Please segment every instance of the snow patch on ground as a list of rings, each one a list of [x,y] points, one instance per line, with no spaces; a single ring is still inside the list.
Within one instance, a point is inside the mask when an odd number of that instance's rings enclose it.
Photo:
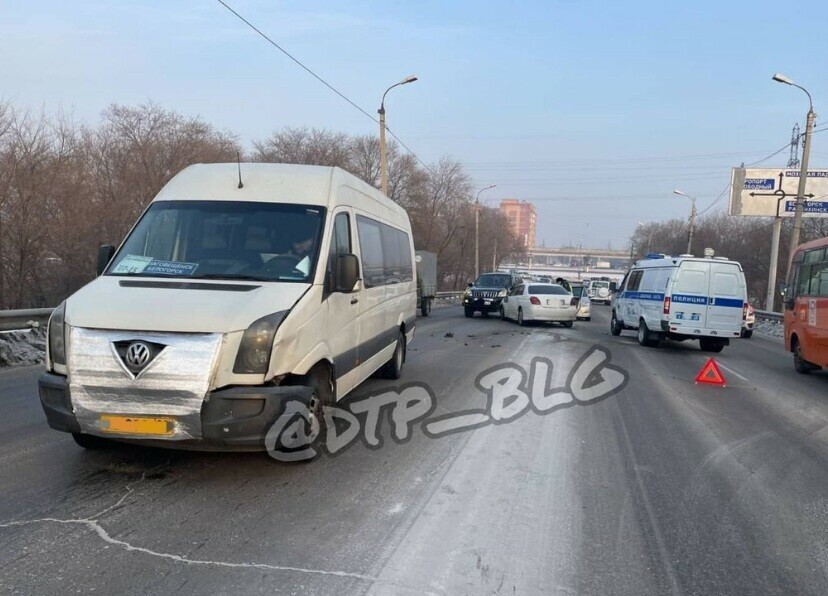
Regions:
[[[0,367],[5,367],[17,365],[25,365],[40,364],[45,361],[46,343],[46,326],[26,330],[10,331],[0,333]]]
[[[784,337],[784,326],[782,321],[777,321],[757,318],[754,328],[755,332],[763,335],[781,338]]]

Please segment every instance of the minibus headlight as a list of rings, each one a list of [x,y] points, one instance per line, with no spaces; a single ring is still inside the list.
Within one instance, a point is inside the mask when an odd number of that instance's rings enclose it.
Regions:
[[[233,372],[237,374],[265,374],[268,369],[275,334],[278,327],[289,311],[285,310],[261,318],[252,323],[244,332],[234,365]]]
[[[65,301],[52,311],[48,324],[48,339],[47,348],[50,362],[53,367],[55,364],[62,365],[66,365],[65,334]]]

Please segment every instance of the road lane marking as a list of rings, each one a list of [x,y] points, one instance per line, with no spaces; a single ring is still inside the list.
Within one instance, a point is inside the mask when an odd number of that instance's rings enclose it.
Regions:
[[[731,368],[725,365],[718,361],[717,360],[717,365],[721,368],[731,373],[737,377],[745,381],[749,381],[749,379]]]

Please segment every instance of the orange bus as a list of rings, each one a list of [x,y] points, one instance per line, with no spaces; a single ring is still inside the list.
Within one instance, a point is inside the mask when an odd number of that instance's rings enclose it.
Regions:
[[[784,295],[784,326],[786,350],[792,352],[796,371],[804,374],[828,366],[828,237],[801,245],[796,250]]]

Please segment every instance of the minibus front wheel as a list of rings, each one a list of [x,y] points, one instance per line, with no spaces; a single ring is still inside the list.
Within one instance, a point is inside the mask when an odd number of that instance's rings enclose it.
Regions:
[[[793,336],[791,340],[795,371],[801,374],[808,374],[819,367],[809,362],[802,357],[801,345],[797,337]]]

